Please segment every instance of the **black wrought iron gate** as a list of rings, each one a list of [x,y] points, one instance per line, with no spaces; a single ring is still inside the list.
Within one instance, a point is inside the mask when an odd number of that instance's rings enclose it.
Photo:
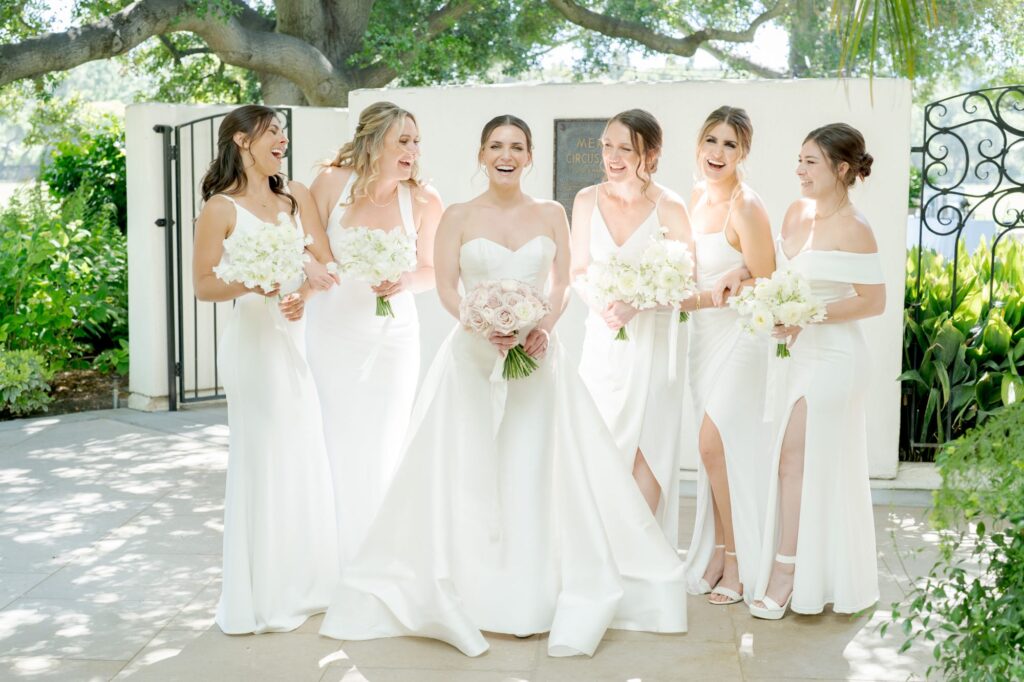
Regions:
[[[192,286],[192,253],[195,219],[203,206],[198,184],[215,154],[217,128],[227,111],[174,126],[157,124],[153,129],[163,137],[164,216],[155,223],[165,231],[166,304],[167,314],[167,373],[169,409],[173,411],[183,404],[224,398],[216,363],[219,323],[231,302],[216,303],[202,302],[195,298]],[[290,149],[295,142],[291,108],[279,108],[291,140]],[[293,154],[287,156],[287,175],[291,178]]]
[[[971,350],[978,351],[985,326],[993,315],[1001,315],[1007,277],[1020,281],[1001,261],[1000,249],[1013,241],[1007,237],[1024,227],[1024,85],[1018,84],[963,93],[927,104],[924,110],[922,145],[911,150],[921,155],[920,172],[921,193],[915,257],[916,276],[908,286],[907,366],[918,369],[923,378],[904,383],[903,447],[915,459],[931,459],[929,451],[955,435],[955,431],[985,413],[985,396],[979,394],[985,383],[983,372],[995,371],[995,365],[972,361]],[[983,239],[991,246],[991,252],[970,258],[970,241]],[[953,347],[950,338],[966,357],[945,357]],[[946,312],[954,328],[942,338]],[[960,309],[970,296],[973,310]],[[919,340],[910,339],[911,332],[919,334]],[[936,259],[935,253],[944,253],[944,259]],[[966,319],[978,319],[968,326]]]

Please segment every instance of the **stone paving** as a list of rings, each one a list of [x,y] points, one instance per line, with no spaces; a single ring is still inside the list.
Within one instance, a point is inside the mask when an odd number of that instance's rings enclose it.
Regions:
[[[342,643],[318,636],[319,616],[292,633],[254,636],[224,636],[212,622],[219,590],[224,478],[228,434],[224,407],[205,407],[170,414],[116,410],[0,423],[0,680],[321,680],[331,682],[455,682],[593,680],[652,682],[683,680],[923,680],[930,652],[919,646],[899,655],[899,636],[879,637],[878,627],[910,578],[926,570],[934,554],[935,534],[924,524],[924,508],[875,505],[882,601],[874,613],[855,618],[828,613],[819,617],[788,616],[779,624],[754,620],[742,606],[716,607],[695,596],[689,599],[689,634],[665,635],[610,631],[593,658],[548,658],[544,635],[525,639],[489,634],[490,652],[470,659],[443,643],[411,638]],[[680,527],[687,536],[693,520],[693,500],[683,498]]]

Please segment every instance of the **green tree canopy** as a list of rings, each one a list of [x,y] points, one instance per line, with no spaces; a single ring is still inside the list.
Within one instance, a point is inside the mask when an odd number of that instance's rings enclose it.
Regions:
[[[500,73],[514,75],[535,66],[543,52],[570,39],[584,49],[577,74],[600,72],[623,49],[691,56],[700,48],[737,72],[765,77],[898,74],[921,75],[927,81],[969,73],[994,80],[1013,72],[1024,44],[1019,0],[535,0],[297,0],[76,0],[69,27],[59,25],[46,0],[6,0],[0,7],[0,89],[18,83],[44,93],[62,72],[89,61],[117,58],[154,81],[158,99],[243,101],[344,106],[351,90],[397,83],[408,85],[459,82]],[[767,23],[787,31],[790,48],[786,69],[759,64],[740,49]]]

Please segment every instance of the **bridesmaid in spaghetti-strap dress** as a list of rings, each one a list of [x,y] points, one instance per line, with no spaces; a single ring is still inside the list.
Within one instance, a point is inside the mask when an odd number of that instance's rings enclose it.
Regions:
[[[725,280],[730,291],[736,289],[739,271],[754,277],[770,276],[774,269],[774,249],[766,210],[755,192],[740,181],[741,164],[751,147],[752,124],[743,109],[720,107],[708,117],[699,136],[697,161],[703,180],[694,190],[690,212],[694,236],[698,285],[702,293],[691,300],[695,309],[691,321],[690,376],[698,433],[698,484],[695,525],[687,557],[687,579],[691,591],[700,594],[711,592],[707,601],[721,606],[750,598],[761,545],[766,463],[763,446],[770,438],[770,424],[765,420],[764,401],[768,357],[772,345],[741,333],[737,314],[718,299]]]
[[[339,285],[309,303],[307,348],[320,399],[326,445],[332,471],[341,562],[348,561],[362,542],[397,466],[412,407],[420,369],[419,323],[413,294],[433,288],[433,238],[442,208],[438,193],[416,180],[420,136],[413,115],[393,104],[379,101],[362,111],[354,139],[342,147],[334,161],[322,171],[312,185],[312,193],[326,228],[335,259],[343,257],[339,239],[344,230],[354,227],[401,231],[416,244],[418,268],[374,289],[366,283],[342,276]],[[395,316],[376,316],[376,296],[387,296]]]
[[[678,310],[665,308],[639,311],[621,301],[607,306],[590,305],[579,371],[661,529],[672,547],[678,546],[679,470],[685,429],[691,423],[683,414],[687,328],[678,322]],[[657,120],[648,112],[636,109],[620,113],[608,121],[601,141],[606,182],[582,189],[574,201],[572,265],[574,275],[582,275],[593,260],[605,260],[614,255],[627,259],[639,258],[652,239],[674,239],[692,246],[687,208],[679,197],[652,180],[662,148],[662,130]],[[615,340],[615,330],[626,325],[629,341]]]

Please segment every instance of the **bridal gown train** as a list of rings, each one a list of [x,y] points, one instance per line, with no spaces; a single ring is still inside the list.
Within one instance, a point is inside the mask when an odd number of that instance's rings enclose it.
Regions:
[[[806,404],[806,432],[792,609],[795,613],[819,614],[829,602],[837,613],[857,613],[879,600],[878,573],[866,443],[867,425],[865,415],[870,353],[858,321],[808,325],[791,345],[791,357],[784,361],[780,395],[784,396],[769,473],[767,514],[764,527],[764,545],[757,577],[756,599],[764,597],[777,547],[778,519],[778,472],[782,441],[794,406],[802,398]],[[828,303],[855,295],[852,284],[882,284],[884,280],[879,255],[831,251],[804,250],[790,260],[779,245],[778,267],[788,267],[808,278],[814,295]]]
[[[419,322],[413,294],[407,290],[389,299],[396,316],[376,316],[376,297],[367,283],[343,277],[340,284],[312,298],[307,309],[307,350],[320,401],[326,443],[334,489],[340,558],[343,564],[352,557],[367,532],[397,466],[414,399],[420,365]],[[327,233],[336,257],[340,255],[337,238],[346,227],[341,224],[356,176],[353,172],[328,220]],[[402,223],[393,229],[403,230],[412,240],[416,238],[411,192],[407,185],[400,182],[397,194]]]
[[[744,585],[743,598],[750,602],[755,582],[761,544],[768,464],[767,446],[771,439],[771,425],[765,414],[764,400],[768,357],[775,344],[741,333],[737,312],[727,307],[697,310],[690,318],[690,373],[697,434],[705,415],[717,426],[723,444],[740,581]],[[703,463],[699,458],[695,525],[686,559],[688,584],[691,592],[699,592],[698,584],[706,570],[716,543],[712,491]],[[694,233],[698,287],[708,291],[723,274],[744,265],[743,256],[728,242],[724,228],[716,233]]]
[[[609,329],[602,318],[591,310],[587,316],[579,371],[617,444],[624,462],[631,468],[639,448],[661,490],[655,516],[666,538],[673,547],[678,546],[679,473],[684,433],[692,431],[690,421],[683,414],[686,380],[687,324],[680,325],[676,310],[647,310],[639,312],[627,326],[628,341],[615,340],[615,332]],[[639,257],[652,238],[662,238],[657,206],[620,247],[614,241],[599,208],[595,205],[590,224],[590,255],[595,260],[606,260],[615,254],[627,259]]]
[[[685,584],[682,566],[649,511],[584,385],[554,335],[546,356],[530,377],[506,382],[500,378],[500,357],[493,345],[457,326],[439,349],[418,396],[402,461],[365,541],[353,561],[345,566],[320,633],[343,640],[414,635],[444,640],[473,657],[489,648],[481,630],[522,635],[550,631],[549,655],[593,654],[607,627],[679,633],[686,630]],[[514,278],[543,289],[557,248],[550,238],[540,235],[514,251],[487,239],[476,238],[462,245],[460,260],[463,285],[468,289],[487,279]]]
[[[326,609],[338,572],[332,492],[315,386],[304,356],[304,321],[288,322],[280,313],[276,298],[247,293],[235,300],[219,343],[218,364],[226,395],[230,433],[224,520],[222,592],[216,613],[216,622],[226,634],[292,631],[309,617]],[[236,232],[256,228],[262,221],[236,203]],[[282,291],[295,290],[301,281],[282,286]]]

